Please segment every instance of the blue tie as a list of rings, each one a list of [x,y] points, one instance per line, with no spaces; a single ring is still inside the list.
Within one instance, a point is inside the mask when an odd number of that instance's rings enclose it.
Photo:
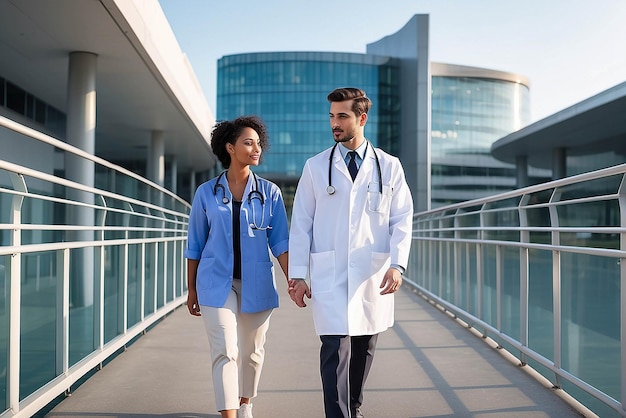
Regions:
[[[357,174],[358,170],[358,168],[355,159],[357,153],[355,151],[351,151],[347,153],[350,157],[350,159],[347,166],[353,182]]]

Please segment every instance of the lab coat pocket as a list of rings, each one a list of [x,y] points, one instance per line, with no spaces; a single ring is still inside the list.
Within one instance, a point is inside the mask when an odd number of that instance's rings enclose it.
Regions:
[[[374,252],[373,250],[371,260],[371,275],[374,277],[378,276],[382,279],[390,265],[390,253]]]
[[[327,251],[325,252],[311,254],[310,265],[311,289],[313,293],[331,292],[335,279],[335,251]]]
[[[393,189],[391,186],[385,185],[382,186],[382,193],[378,182],[372,182],[368,184],[368,209],[370,212],[381,213],[389,213],[393,193]]]

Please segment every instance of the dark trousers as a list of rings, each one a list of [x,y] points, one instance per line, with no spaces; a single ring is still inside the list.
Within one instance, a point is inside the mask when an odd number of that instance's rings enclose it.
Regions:
[[[361,336],[325,335],[319,337],[322,343],[320,353],[320,368],[323,390],[325,414],[326,418],[349,418],[354,415],[356,408],[360,407],[363,401],[363,388],[372,363],[378,335]]]

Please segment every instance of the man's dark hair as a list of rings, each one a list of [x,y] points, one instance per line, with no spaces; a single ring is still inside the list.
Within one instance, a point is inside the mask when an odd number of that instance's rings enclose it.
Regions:
[[[372,104],[371,100],[366,95],[365,91],[357,88],[345,87],[342,88],[338,88],[332,91],[327,97],[329,102],[340,102],[348,100],[353,100],[352,109],[354,113],[358,116],[366,112],[367,114]]]
[[[213,152],[217,157],[225,169],[229,168],[231,161],[230,155],[226,149],[226,143],[234,144],[244,128],[248,127],[254,129],[259,136],[260,146],[263,152],[269,148],[269,142],[266,127],[262,120],[256,116],[242,116],[230,121],[220,121],[216,123],[211,134],[211,147]]]

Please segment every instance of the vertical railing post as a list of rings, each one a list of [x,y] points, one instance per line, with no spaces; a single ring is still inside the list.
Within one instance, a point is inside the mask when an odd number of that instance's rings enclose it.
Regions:
[[[529,326],[528,315],[529,309],[528,305],[529,299],[529,249],[526,247],[520,247],[520,337],[520,342],[524,347],[528,347],[528,336]],[[529,199],[529,195],[524,195],[520,201],[518,208],[520,228],[520,243],[530,243],[530,236],[528,226],[527,214],[525,207]],[[527,364],[526,355],[522,352],[520,355],[522,364]]]
[[[480,228],[477,235],[476,252],[476,306],[475,313],[478,318],[483,318],[482,305],[483,300],[482,299],[484,279],[482,252],[482,243],[485,238],[485,226],[486,226],[484,210],[486,205],[482,205],[479,221],[480,219]]]
[[[57,294],[57,309],[56,332],[56,375],[66,374],[69,367],[69,320],[70,290],[69,280],[70,278],[70,252],[69,248],[56,251],[56,282],[59,283],[56,290]]]
[[[147,265],[146,254],[146,242],[142,242],[141,247],[141,251],[140,264],[141,268],[140,279],[141,283],[140,287],[141,291],[140,312],[140,317],[143,322],[145,315],[146,293],[146,282],[148,279],[147,275],[147,270],[146,263]],[[148,238],[149,233],[148,232],[149,221],[147,215],[143,219],[143,228],[142,237],[144,240]],[[147,210],[147,214],[149,214],[149,210]]]
[[[429,240],[426,246],[428,249],[428,257],[426,258],[428,267],[428,273],[424,281],[424,286],[430,291],[432,291],[432,284],[434,273],[435,251],[436,241]],[[431,225],[432,228],[432,222]]]
[[[163,291],[162,300],[162,304],[164,307],[167,303],[168,284],[168,248],[169,246],[167,241],[163,240],[165,235],[166,221],[166,217],[164,212],[160,213],[161,218],[160,223],[161,229],[159,233],[158,231],[159,237],[160,245],[162,245],[163,251],[163,258],[162,256],[163,263],[162,270],[163,268],[162,281]],[[160,207],[163,207],[163,195],[157,191],[159,197]]]
[[[421,256],[419,263],[420,263],[420,267],[421,273],[419,279],[421,286],[426,287],[426,284],[428,272],[428,265],[427,260],[430,242],[426,241],[419,241],[418,245],[419,245]]]
[[[99,216],[94,226],[100,226],[100,233],[96,234],[97,240],[101,241],[102,245],[93,248],[92,251],[97,252],[96,262],[94,268],[94,305],[93,314],[94,332],[93,336],[94,342],[94,347],[98,350],[102,350],[104,346],[105,320],[105,279],[105,261],[106,253],[104,244],[106,240],[105,231],[107,211],[107,206],[106,201],[103,196],[99,196],[102,206]]]
[[[10,258],[8,278],[10,278],[9,327],[8,368],[8,379],[7,404],[9,408],[16,412],[20,410],[19,402],[20,398],[19,386],[20,388],[21,324],[21,278],[22,274],[21,265],[21,253],[13,253]],[[10,221],[13,226],[11,236],[11,245],[17,248],[21,245],[22,206],[24,199],[22,195],[15,194],[12,200],[12,208],[10,217]],[[24,177],[20,174],[11,173],[10,176],[13,187],[16,191],[26,193],[28,192]]]
[[[458,296],[459,278],[460,252],[459,247],[461,244],[457,241],[460,237],[460,233],[458,230],[459,225],[458,218],[458,210],[454,217],[454,242],[453,246],[454,262],[454,276],[453,283],[454,281],[453,292],[453,297],[454,305],[458,306],[459,304]]]
[[[156,313],[158,308],[158,269],[159,267],[158,262],[159,258],[158,256],[159,246],[159,242],[154,242],[154,252],[152,256],[153,270],[153,275],[151,279],[153,283],[153,313]]]
[[[483,245],[479,243],[476,246],[476,272],[477,276],[476,291],[476,316],[482,319],[483,317],[483,300],[484,278],[484,269],[482,255]]]
[[[496,248],[496,306],[496,327],[499,332],[502,332],[502,264],[503,251],[501,245],[497,245]]]
[[[562,298],[561,251],[557,250],[552,250],[552,268],[553,290],[553,352],[554,364],[557,369],[561,369],[562,365]],[[558,229],[560,225],[557,207],[553,203],[559,199],[560,193],[558,188],[553,191],[550,200],[549,212],[550,218],[550,224],[552,228],[551,237],[551,245],[555,247],[560,245],[560,233]],[[560,387],[561,385],[559,375],[555,373],[555,386]]]
[[[185,280],[186,278],[184,266],[184,241],[178,239],[177,244],[178,251],[174,258],[179,261],[179,289],[178,296],[183,296],[185,289]]]
[[[444,270],[444,258],[443,254],[444,244],[447,248],[447,243],[442,242],[444,241],[439,241],[437,245],[438,245],[439,251],[438,263],[439,267],[439,280],[438,285],[435,293],[435,289],[433,289],[433,292],[443,299],[443,283],[445,279]]]
[[[121,284],[121,294],[119,303],[118,328],[122,333],[126,334],[128,327],[128,291],[129,269],[129,248],[128,240],[130,237],[129,229],[130,225],[131,215],[134,211],[132,205],[128,203],[127,205],[128,209],[123,218],[123,224],[125,227],[125,238],[126,242],[122,247],[123,250],[122,259],[123,270]]]
[[[622,416],[626,416],[626,257],[619,260],[620,264],[620,340],[621,363],[621,397],[620,399],[622,410],[621,412]],[[620,226],[622,231],[620,234],[620,251],[626,251],[626,222],[626,175],[623,175],[620,185],[618,198],[620,214]]]
[[[145,317],[145,296],[146,288],[145,284],[146,276],[146,242],[140,244],[140,258],[139,262],[140,268],[140,274],[138,279],[140,282],[139,290],[140,294],[140,318],[142,322]]]
[[[472,244],[466,242],[465,247],[465,290],[466,294],[465,300],[466,298],[465,307],[466,311],[471,313],[472,304],[471,303],[471,265],[470,248]]]
[[[167,305],[168,297],[168,279],[169,257],[168,255],[170,244],[168,241],[161,241],[163,246],[163,280],[162,278],[163,286],[163,306]],[[165,232],[161,232],[161,240],[163,237]]]

